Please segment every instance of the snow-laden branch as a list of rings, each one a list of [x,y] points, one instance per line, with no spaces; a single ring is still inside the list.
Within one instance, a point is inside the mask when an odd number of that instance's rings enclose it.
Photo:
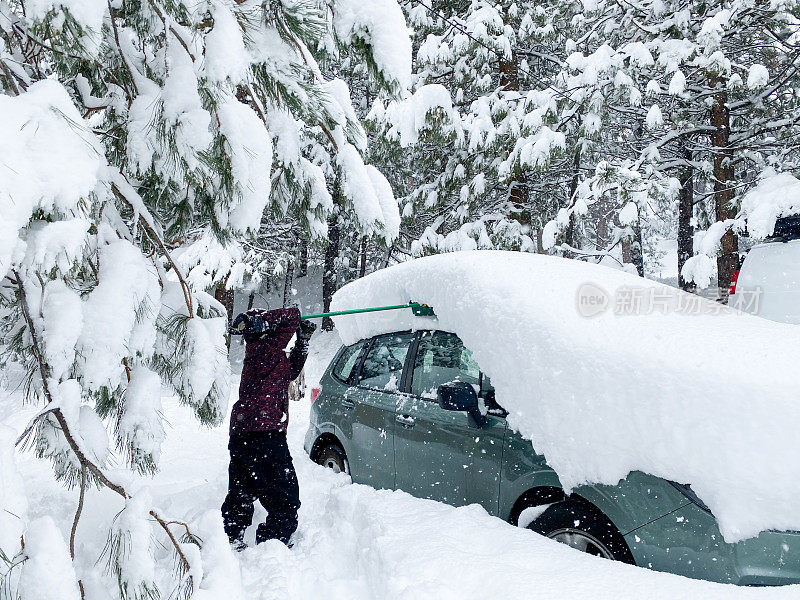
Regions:
[[[160,234],[159,229],[140,196],[133,188],[122,173],[113,168],[109,168],[109,173],[112,184],[112,189],[117,197],[130,207],[134,215],[134,222],[140,223],[147,237],[155,246],[159,248],[171,267],[180,284],[184,297],[189,318],[194,318],[194,309],[191,289],[184,277],[179,266],[175,263]]]
[[[116,493],[127,501],[132,497],[121,484],[113,481],[107,476],[97,464],[90,460],[78,440],[72,433],[70,426],[51,389],[50,367],[43,352],[41,340],[30,312],[27,294],[20,272],[14,271],[15,282],[22,312],[32,340],[32,350],[40,372],[43,390],[48,404],[55,406],[49,410],[40,412],[37,422],[50,413],[54,416],[59,426],[61,432],[81,466],[82,475],[81,492],[81,499],[73,525],[70,547],[74,555],[74,534],[82,508],[83,493],[85,485],[85,472],[89,471],[98,483]],[[180,545],[166,523],[153,509],[149,512],[166,533],[175,551],[187,572],[192,568]],[[190,574],[188,583],[193,587]]]

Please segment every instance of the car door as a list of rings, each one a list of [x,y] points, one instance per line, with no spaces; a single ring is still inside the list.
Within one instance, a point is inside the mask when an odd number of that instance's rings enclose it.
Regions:
[[[410,393],[399,403],[395,433],[396,487],[417,496],[441,501],[456,505],[480,503],[491,513],[496,515],[504,438],[506,427],[505,418],[495,415],[487,415],[486,423],[479,429],[471,425],[467,413],[443,410],[437,403],[436,392],[440,385],[454,381],[465,381],[479,387],[482,379],[478,365],[458,337],[449,332],[421,332],[403,387]]]
[[[352,450],[349,457],[352,478],[355,482],[368,484],[377,488],[393,488],[395,484],[394,451],[394,438],[396,409],[401,398],[400,387],[404,365],[415,334],[406,332],[374,337],[364,356],[357,378],[356,389],[344,399],[345,409],[351,411]]]
[[[356,385],[360,364],[370,340],[366,339],[341,349],[330,371],[330,377],[321,381],[325,383],[324,391],[312,405],[312,419],[315,412],[321,426],[332,426],[343,439],[349,457],[352,440],[352,409],[355,405],[351,397],[359,391]]]

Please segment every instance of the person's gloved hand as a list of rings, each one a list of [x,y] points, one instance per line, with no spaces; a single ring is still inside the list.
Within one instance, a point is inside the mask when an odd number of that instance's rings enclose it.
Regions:
[[[271,327],[266,318],[264,311],[257,309],[252,309],[244,313],[239,314],[233,321],[230,332],[237,335],[254,336],[258,336],[271,330]]]
[[[249,319],[246,313],[241,313],[235,317],[231,325],[230,330],[231,335],[241,335],[247,330],[248,326]]]
[[[307,340],[311,338],[317,327],[316,325],[309,320],[302,320],[299,326],[297,332],[298,337]]]

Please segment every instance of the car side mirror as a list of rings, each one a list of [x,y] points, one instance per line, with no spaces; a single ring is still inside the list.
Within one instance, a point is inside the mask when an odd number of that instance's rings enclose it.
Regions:
[[[466,382],[449,382],[439,386],[437,390],[437,397],[438,403],[443,410],[463,412],[467,413],[471,426],[479,428],[485,424],[486,418],[479,410],[478,397],[472,385]]]

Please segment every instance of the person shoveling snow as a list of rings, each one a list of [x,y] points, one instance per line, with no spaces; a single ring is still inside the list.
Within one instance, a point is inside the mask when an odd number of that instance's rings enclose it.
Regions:
[[[288,423],[288,389],[291,382],[299,376],[308,354],[308,342],[316,326],[308,321],[301,322],[300,313],[296,308],[267,311],[253,310],[238,316],[232,325],[245,336],[246,348],[238,400],[233,407],[230,424],[230,441],[229,490],[221,509],[225,531],[233,547],[238,550],[245,548],[244,531],[253,522],[254,502],[257,498],[268,512],[267,520],[257,527],[256,543],[277,539],[288,545],[291,537],[297,528],[297,512],[300,505],[297,477],[287,445],[286,434]],[[285,350],[295,333],[297,340],[288,356]]]

